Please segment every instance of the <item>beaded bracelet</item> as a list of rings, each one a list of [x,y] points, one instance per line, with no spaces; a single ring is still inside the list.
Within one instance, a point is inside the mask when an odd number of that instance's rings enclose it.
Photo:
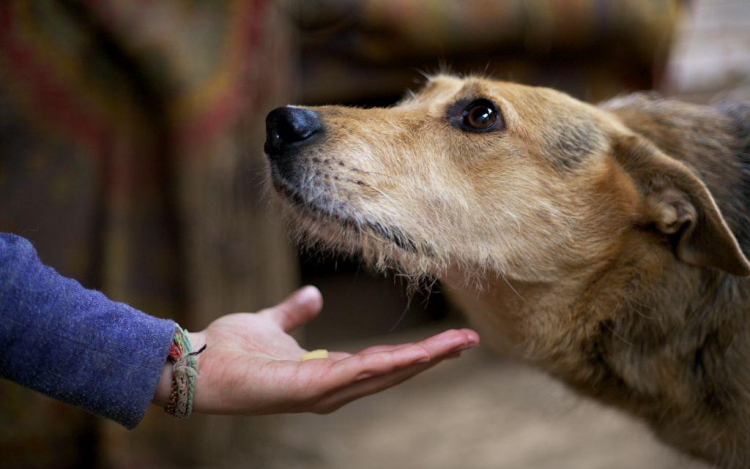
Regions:
[[[188,417],[192,414],[195,380],[198,376],[197,361],[195,357],[206,349],[206,345],[196,352],[193,351],[187,335],[187,330],[184,330],[176,323],[174,338],[169,351],[169,359],[173,364],[173,371],[169,401],[165,408],[165,412],[177,418],[183,419]]]

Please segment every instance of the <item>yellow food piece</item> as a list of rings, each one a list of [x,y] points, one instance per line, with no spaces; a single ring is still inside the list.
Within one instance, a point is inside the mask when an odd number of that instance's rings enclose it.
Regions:
[[[324,349],[317,349],[304,354],[301,358],[301,361],[305,361],[313,359],[324,359],[328,357],[328,351]]]

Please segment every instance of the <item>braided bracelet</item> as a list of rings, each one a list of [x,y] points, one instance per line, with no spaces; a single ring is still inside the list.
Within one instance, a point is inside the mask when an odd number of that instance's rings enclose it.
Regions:
[[[183,330],[180,326],[176,324],[174,337],[169,352],[169,359],[173,364],[173,371],[169,401],[164,411],[176,418],[183,419],[188,417],[192,414],[195,380],[198,376],[197,361],[195,357],[206,349],[206,345],[196,352],[193,351],[187,335],[187,330]]]

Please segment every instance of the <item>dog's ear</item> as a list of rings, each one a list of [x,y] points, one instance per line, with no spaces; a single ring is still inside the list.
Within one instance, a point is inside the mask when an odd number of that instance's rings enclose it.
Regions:
[[[663,153],[651,143],[637,136],[632,135],[615,138],[613,149],[614,157],[634,181],[642,196],[641,222],[655,227],[672,238],[677,258],[688,265],[717,268],[738,276],[750,276],[750,263],[743,253],[736,239],[724,220],[710,192],[688,167]]]

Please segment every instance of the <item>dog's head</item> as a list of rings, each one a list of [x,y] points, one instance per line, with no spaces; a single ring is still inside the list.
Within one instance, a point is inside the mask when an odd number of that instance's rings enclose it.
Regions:
[[[716,267],[746,275],[750,268],[706,188],[687,168],[633,134],[608,113],[553,90],[482,79],[437,76],[418,93],[389,109],[365,109],[328,106],[314,108],[286,107],[277,109],[268,114],[266,148],[275,188],[289,204],[295,222],[308,241],[341,251],[356,252],[378,265],[394,264],[411,274],[441,275],[454,266],[467,273],[489,268],[517,280],[546,281],[563,278],[576,269],[617,253],[623,236],[633,227],[650,227],[663,236],[644,235],[648,241],[673,250],[679,260],[695,265]]]

